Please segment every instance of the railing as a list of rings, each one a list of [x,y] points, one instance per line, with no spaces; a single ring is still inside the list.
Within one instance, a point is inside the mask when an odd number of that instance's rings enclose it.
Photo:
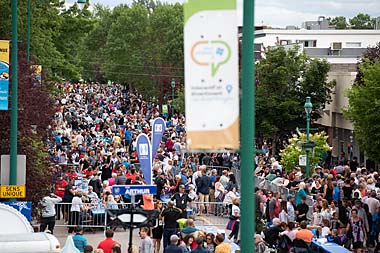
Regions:
[[[293,190],[274,184],[270,181],[266,180],[266,179],[255,176],[255,186],[260,188],[261,189],[269,190],[273,192],[279,192],[281,195],[282,200],[286,200],[288,195],[291,195],[296,196],[297,192],[296,190]],[[312,219],[313,207],[312,208],[313,202],[314,202],[312,198],[308,197],[306,200],[306,204],[309,206],[309,210],[307,214],[307,219],[310,220]]]

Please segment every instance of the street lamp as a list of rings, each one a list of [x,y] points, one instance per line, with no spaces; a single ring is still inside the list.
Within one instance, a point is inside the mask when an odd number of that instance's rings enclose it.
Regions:
[[[310,97],[306,97],[306,101],[304,105],[304,107],[306,114],[306,142],[308,145],[309,141],[310,123],[310,118],[312,110],[312,106],[311,99]],[[309,177],[309,155],[310,149],[308,148],[306,148],[306,177]]]
[[[77,3],[81,11],[82,10],[83,10],[85,6],[86,2],[86,0],[78,0]]]
[[[172,110],[172,117],[174,114],[174,110],[173,106],[174,102],[174,98],[175,86],[176,84],[174,79],[173,78],[171,82],[172,94],[172,100],[171,104]]]

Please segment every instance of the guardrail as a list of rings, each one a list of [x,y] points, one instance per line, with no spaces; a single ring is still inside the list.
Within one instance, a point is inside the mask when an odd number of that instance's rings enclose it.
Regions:
[[[261,189],[269,190],[273,192],[279,192],[281,195],[282,200],[286,200],[288,195],[292,194],[290,195],[296,196],[297,192],[296,190],[292,190],[272,183],[272,182],[267,180],[264,178],[260,178],[256,176],[255,177],[255,186],[260,188]],[[312,198],[308,197],[306,200],[306,204],[309,206],[309,210],[307,214],[307,219],[310,220],[312,219],[313,208],[312,206],[314,202]]]

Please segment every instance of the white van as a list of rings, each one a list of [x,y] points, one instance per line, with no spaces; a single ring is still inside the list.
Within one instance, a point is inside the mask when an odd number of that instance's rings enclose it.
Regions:
[[[23,233],[21,234],[10,234],[6,235],[4,234],[0,235],[0,252],[3,253],[55,253],[61,251],[60,244],[56,237],[50,234],[46,233]]]

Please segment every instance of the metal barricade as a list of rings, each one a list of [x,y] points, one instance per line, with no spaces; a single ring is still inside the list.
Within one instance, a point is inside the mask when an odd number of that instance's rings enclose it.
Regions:
[[[188,217],[190,217],[194,218],[195,222],[196,225],[205,226],[205,225],[209,225],[224,228],[228,222],[229,219],[228,208],[223,202],[192,202],[191,206],[188,207]],[[203,210],[207,210],[207,214],[205,213],[198,215],[199,210],[202,205],[206,208]]]
[[[105,230],[107,226],[107,211],[103,204],[99,203],[83,203],[80,207],[80,211],[74,211],[71,203],[57,203],[55,206],[56,210],[56,214],[57,220],[55,226],[58,227],[67,227],[71,232],[75,226],[81,226],[85,229],[89,229],[93,231],[97,228]]]

